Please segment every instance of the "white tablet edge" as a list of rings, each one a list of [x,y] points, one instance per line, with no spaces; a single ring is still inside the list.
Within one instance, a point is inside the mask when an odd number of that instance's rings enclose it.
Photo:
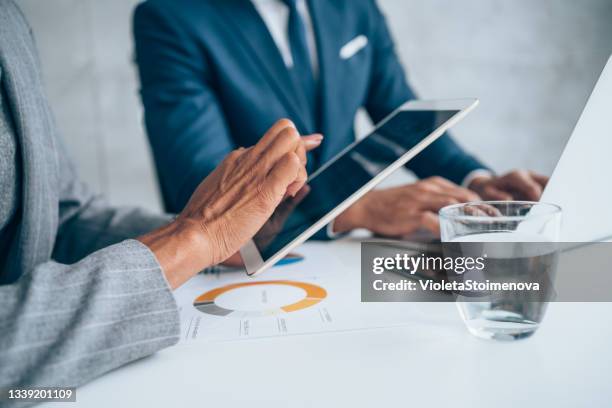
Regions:
[[[332,210],[272,256],[265,263],[254,241],[250,240],[239,250],[246,268],[247,275],[253,277],[261,273],[279,261],[294,248],[303,243],[377,185],[398,169],[403,166],[441,136],[450,128],[460,121],[478,105],[478,99],[455,99],[432,101],[416,100],[405,103],[376,125],[370,134],[375,132],[399,112],[410,110],[454,110],[459,111],[415,146],[355,192],[341,204]],[[361,140],[357,140],[345,148],[309,177],[309,180],[321,172]]]

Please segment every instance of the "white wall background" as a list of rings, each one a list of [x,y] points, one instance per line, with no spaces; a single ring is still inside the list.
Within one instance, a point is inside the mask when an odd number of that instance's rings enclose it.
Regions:
[[[598,76],[612,50],[612,0],[378,0],[387,15],[402,58],[413,84],[423,98],[479,97],[482,103],[479,109],[455,130],[455,135],[463,145],[480,156],[498,172],[518,167],[528,167],[548,174],[552,170]],[[155,209],[160,207],[153,167],[141,122],[142,113],[137,92],[137,83],[132,59],[131,12],[138,0],[17,0],[32,23],[41,53],[48,92],[59,125],[84,179],[117,204],[136,204]]]

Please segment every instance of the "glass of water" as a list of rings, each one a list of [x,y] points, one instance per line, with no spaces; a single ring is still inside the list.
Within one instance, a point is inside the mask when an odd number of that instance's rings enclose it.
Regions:
[[[552,204],[515,201],[491,201],[452,205],[439,210],[441,235],[445,257],[462,258],[480,258],[482,264],[471,264],[454,277],[465,285],[476,282],[480,286],[467,292],[454,291],[459,311],[470,332],[480,338],[503,340],[513,340],[528,337],[536,331],[542,321],[548,302],[554,295],[553,282],[559,253],[558,246],[561,224],[561,207]]]

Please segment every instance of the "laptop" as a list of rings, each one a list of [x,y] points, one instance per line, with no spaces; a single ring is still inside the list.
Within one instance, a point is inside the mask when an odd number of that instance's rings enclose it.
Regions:
[[[562,220],[561,242],[585,242],[606,241],[612,239],[612,55],[606,65],[567,144],[540,201],[560,205],[563,211]]]

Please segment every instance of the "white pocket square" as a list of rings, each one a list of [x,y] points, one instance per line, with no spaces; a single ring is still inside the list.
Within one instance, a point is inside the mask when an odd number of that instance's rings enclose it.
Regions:
[[[341,58],[345,60],[350,58],[362,49],[368,44],[368,38],[364,35],[358,35],[358,36],[346,43],[340,50],[339,54]]]

